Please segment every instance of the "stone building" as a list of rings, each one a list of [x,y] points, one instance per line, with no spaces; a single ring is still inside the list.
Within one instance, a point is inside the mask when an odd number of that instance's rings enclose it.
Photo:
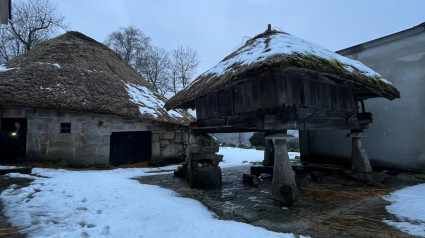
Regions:
[[[166,99],[154,91],[144,79],[115,53],[104,45],[78,32],[69,32],[41,44],[31,51],[16,57],[0,67],[0,158],[2,162],[13,162],[17,160],[29,159],[46,160],[65,165],[117,165],[166,159],[184,159],[186,148],[189,142],[189,129],[187,125],[194,119],[186,110],[166,110],[162,108]]]
[[[392,102],[380,98],[376,98],[365,101],[365,108],[373,112],[374,121],[367,132],[367,137],[363,138],[363,144],[369,156],[372,166],[379,167],[401,169],[421,172],[425,172],[425,153],[423,148],[425,139],[425,128],[423,120],[425,114],[425,22],[414,27],[339,51],[337,53],[362,62],[377,71],[400,90],[401,98]],[[300,133],[301,155],[301,160],[315,162],[349,163],[351,153],[348,149],[351,145],[350,137],[344,139],[345,131],[304,131]]]

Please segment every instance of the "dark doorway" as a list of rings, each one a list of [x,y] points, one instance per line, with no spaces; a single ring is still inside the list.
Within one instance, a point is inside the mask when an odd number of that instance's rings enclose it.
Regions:
[[[126,164],[132,164],[140,162],[147,161],[151,158],[151,132],[113,132],[111,136],[110,147],[110,163],[115,166]]]
[[[27,123],[27,118],[1,118],[0,143],[0,154],[1,162],[17,162],[21,159],[25,158],[26,154],[26,145]]]

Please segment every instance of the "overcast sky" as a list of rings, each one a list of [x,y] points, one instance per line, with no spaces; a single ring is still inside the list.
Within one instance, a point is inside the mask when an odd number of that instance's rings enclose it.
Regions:
[[[212,67],[222,59],[240,46],[248,39],[266,30],[269,23],[275,28],[316,43],[334,51],[349,47],[412,27],[425,21],[425,1],[420,0],[281,0],[148,0],[52,0],[58,4],[59,9],[64,15],[72,30],[79,31],[103,43],[108,34],[122,26],[134,25],[152,39],[151,44],[171,50],[180,45],[187,46],[197,51],[201,62],[198,74]]]

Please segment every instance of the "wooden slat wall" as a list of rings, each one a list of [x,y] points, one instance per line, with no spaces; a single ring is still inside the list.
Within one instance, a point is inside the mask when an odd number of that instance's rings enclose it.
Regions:
[[[317,80],[300,74],[291,75],[267,73],[253,77],[247,81],[238,83],[227,89],[222,90],[217,93],[204,96],[196,100],[196,104],[198,120],[214,118],[223,118],[244,113],[261,111],[278,110],[288,107],[317,109],[324,111],[352,111],[357,109],[357,101],[354,88],[351,88],[323,82]]]

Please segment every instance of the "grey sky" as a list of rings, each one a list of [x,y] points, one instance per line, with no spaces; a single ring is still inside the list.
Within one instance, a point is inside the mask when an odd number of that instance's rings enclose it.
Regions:
[[[348,47],[409,28],[425,21],[425,1],[419,0],[312,0],[204,0],[53,0],[58,4],[60,11],[64,14],[72,29],[79,31],[103,43],[107,35],[121,26],[133,25],[152,38],[152,44],[171,50],[179,45],[188,46],[197,51],[201,61],[198,74],[213,66],[230,53],[243,44],[248,38],[265,31],[269,22],[273,27],[313,42],[334,51]]]

